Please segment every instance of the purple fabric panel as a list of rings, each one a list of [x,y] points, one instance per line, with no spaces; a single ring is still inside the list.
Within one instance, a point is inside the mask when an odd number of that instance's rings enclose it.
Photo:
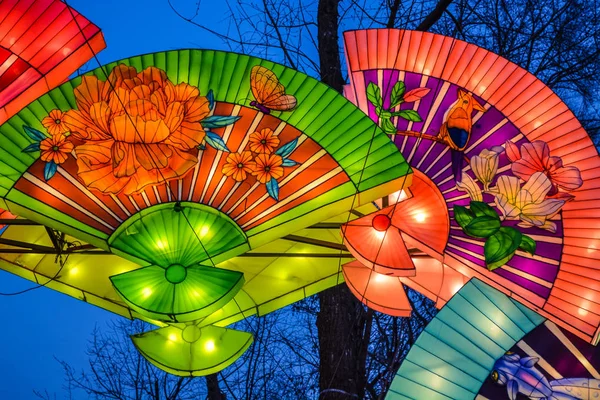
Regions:
[[[382,85],[381,94],[383,98],[383,105],[385,109],[388,109],[390,105],[390,98],[393,87],[398,80],[399,72],[394,70],[383,70],[383,81]]]
[[[365,71],[364,73],[365,87],[365,94],[369,84],[372,82],[372,83],[377,84],[377,72],[376,70],[372,70],[370,71]],[[368,114],[371,119],[376,122],[378,121],[378,118],[376,114],[375,107],[370,103],[372,102],[368,102]]]
[[[545,299],[550,295],[550,289],[528,280],[517,275],[500,268],[493,270],[493,272],[536,294]]]
[[[562,343],[545,325],[541,325],[528,334],[523,340],[528,344],[560,373],[563,377],[576,378],[591,378],[591,375],[579,361]],[[578,344],[581,346],[582,341]]]

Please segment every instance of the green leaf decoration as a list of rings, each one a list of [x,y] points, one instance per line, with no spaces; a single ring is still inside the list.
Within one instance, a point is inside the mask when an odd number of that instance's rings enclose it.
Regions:
[[[39,142],[35,142],[33,143],[32,143],[22,150],[22,152],[27,152],[25,153],[40,151],[40,144]]]
[[[500,222],[498,218],[491,217],[487,216],[479,216],[481,217],[476,217],[467,225],[463,229],[466,234],[473,237],[478,238],[487,238],[496,233],[500,228]]]
[[[404,82],[400,81],[393,86],[390,101],[390,108],[394,108],[395,107],[403,102],[403,98],[405,91],[406,88]]]
[[[217,134],[213,132],[207,131],[206,132],[205,140],[208,145],[218,150],[220,150],[226,152],[230,152],[230,151],[221,137]]]
[[[369,101],[372,104],[376,107],[378,107],[382,108],[383,106],[383,100],[380,93],[380,89],[377,85],[372,82],[368,85],[367,90],[367,97]]]
[[[387,134],[395,134],[397,133],[397,129],[392,122],[388,119],[381,119],[380,123],[381,125],[382,130]]]
[[[208,117],[201,121],[202,126],[209,129],[214,128],[224,127],[232,124],[239,120],[241,116],[222,116],[214,115]]]
[[[506,264],[514,255],[515,252],[521,243],[523,235],[517,229],[510,227],[501,227],[497,232],[488,238],[484,246],[484,255],[487,268],[491,271]]]
[[[397,116],[412,122],[421,122],[422,120],[418,113],[416,111],[412,110],[403,110],[393,113],[394,116]]]
[[[530,237],[526,235],[522,235],[521,244],[520,242],[519,248],[531,254],[531,255],[535,255],[536,247],[536,242]]]
[[[475,217],[475,216],[472,211],[463,206],[459,206],[457,205],[453,207],[454,213],[454,217],[457,223],[464,229]]]
[[[476,217],[486,216],[491,217],[497,218],[499,221],[499,217],[495,209],[490,206],[486,203],[477,201],[471,201],[470,206],[471,211],[475,214]]]
[[[24,125],[23,124],[23,128],[26,134],[32,139],[39,142],[47,138],[47,136],[38,130],[34,128]]]
[[[277,181],[275,178],[271,178],[271,180],[266,183],[266,187],[267,191],[270,196],[271,197],[277,201],[279,201],[279,186]]]
[[[286,158],[293,152],[296,147],[298,142],[298,138],[295,138],[295,139],[282,146],[278,149],[275,152],[276,155],[280,155],[281,157],[285,159]]]
[[[53,177],[57,171],[57,163],[56,165],[53,161],[49,161],[45,164],[44,173],[44,179],[47,181]]]
[[[382,109],[381,113],[379,114],[378,114],[380,118],[385,119],[390,119],[392,117],[392,113],[388,111]]]

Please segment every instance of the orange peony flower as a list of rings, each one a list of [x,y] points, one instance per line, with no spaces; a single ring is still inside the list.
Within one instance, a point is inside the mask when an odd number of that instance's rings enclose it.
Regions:
[[[262,153],[269,154],[273,152],[275,148],[279,145],[280,141],[278,137],[274,135],[274,133],[270,128],[266,128],[258,132],[258,131],[251,134],[249,138],[249,145],[251,150],[257,153]]]
[[[266,183],[273,178],[277,179],[283,176],[283,168],[282,166],[283,160],[281,156],[273,154],[259,154],[255,160],[255,167],[252,173],[257,179],[261,183]]]
[[[231,153],[228,155],[226,160],[227,162],[223,167],[222,171],[226,176],[230,176],[236,181],[240,182],[246,179],[248,173],[252,173],[256,166],[252,159],[252,153],[248,151],[245,151],[241,153]]]
[[[63,112],[57,109],[53,109],[55,110],[50,111],[49,115],[41,120],[42,124],[52,136],[66,133],[70,130],[64,123],[64,116]]]
[[[74,137],[85,142],[75,148],[79,176],[87,186],[103,192],[133,194],[148,186],[181,178],[197,164],[197,146],[204,140],[205,132],[200,121],[209,115],[209,103],[206,97],[201,96],[197,88],[185,83],[173,84],[167,77],[165,72],[155,67],[150,67],[138,73],[136,69],[122,64],[114,68],[105,82],[94,76],[84,76],[81,83],[74,91],[78,109],[65,112],[64,121]]]
[[[40,141],[39,145],[41,154],[40,157],[42,161],[47,162],[53,161],[56,164],[61,164],[65,162],[72,151],[74,146],[66,137],[64,134],[58,134]]]

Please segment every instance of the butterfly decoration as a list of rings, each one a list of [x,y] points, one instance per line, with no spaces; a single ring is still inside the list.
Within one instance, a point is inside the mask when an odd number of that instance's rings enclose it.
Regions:
[[[250,106],[255,107],[265,114],[270,114],[271,111],[290,111],[296,107],[297,101],[293,95],[285,94],[285,89],[275,74],[270,70],[262,66],[254,66],[251,71],[250,77],[251,89],[255,100],[250,103]]]

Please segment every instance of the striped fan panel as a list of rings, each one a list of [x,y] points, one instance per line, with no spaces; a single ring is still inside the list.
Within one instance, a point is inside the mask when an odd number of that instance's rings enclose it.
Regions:
[[[502,293],[477,279],[473,279],[462,287],[440,311],[419,336],[402,363],[391,384],[386,399],[393,400],[402,399],[469,400],[475,398],[481,386],[493,368],[494,362],[530,331],[543,322],[543,318]]]
[[[249,135],[268,127],[273,130],[282,145],[297,139],[299,144],[289,157],[300,164],[285,169],[285,174],[280,183],[280,201],[276,201],[268,195],[265,185],[260,184],[256,179],[237,182],[221,173],[228,154],[209,146],[199,152],[197,165],[182,178],[162,185],[147,187],[137,194],[105,194],[86,187],[78,178],[76,160],[70,159],[59,167],[58,173],[49,181],[44,180],[44,163],[38,159],[13,187],[21,192],[34,194],[35,198],[63,213],[71,216],[91,227],[109,235],[125,220],[139,211],[157,204],[178,201],[189,201],[214,207],[227,214],[246,231],[350,181],[348,176],[325,150],[301,132],[272,116],[263,114],[253,109],[219,102],[214,114],[240,116],[240,120],[230,127],[214,129],[225,141],[232,152],[240,152],[247,149]]]
[[[279,181],[279,201],[252,177],[240,183],[224,176],[222,170],[228,154],[207,145],[198,155],[198,164],[179,179],[144,189],[132,195],[105,195],[84,186],[77,176],[77,165],[72,156],[58,167],[56,174],[48,182],[44,178],[44,163],[38,161],[38,152],[21,152],[32,143],[22,128],[24,124],[45,133],[40,121],[56,108],[64,111],[77,108],[74,91],[82,81],[76,78],[34,102],[0,127],[0,132],[5,143],[0,151],[0,195],[8,201],[7,207],[18,214],[34,219],[44,219],[44,223],[82,237],[96,245],[106,247],[104,240],[119,224],[138,211],[155,204],[179,200],[198,202],[214,207],[228,214],[251,236],[270,229],[271,235],[263,235],[264,241],[297,229],[300,215],[304,226],[328,218],[341,211],[333,205],[341,201],[349,204],[358,190],[362,193],[358,201],[367,202],[401,188],[410,169],[393,144],[370,119],[339,94],[313,79],[279,65],[242,55],[214,51],[182,50],[134,57],[119,62],[136,68],[138,72],[151,66],[163,69],[173,83],[185,82],[197,87],[202,95],[213,92],[216,106],[213,115],[240,116],[238,121],[225,127],[210,129],[223,139],[231,152],[248,149],[248,135],[269,127],[279,140],[280,147],[297,139],[297,145],[288,158],[296,164],[284,166],[285,174]],[[248,106],[253,98],[250,88],[250,70],[258,64],[271,69],[285,87],[285,92],[296,97],[298,104],[294,110],[266,115]],[[103,82],[117,62],[92,72]],[[312,214],[314,221],[305,217]]]
[[[30,0],[24,1],[8,0],[0,2],[0,125],[34,99],[63,82],[67,77],[96,53],[106,47],[99,28],[60,0]]]
[[[349,97],[373,119],[379,122],[374,106],[366,99],[368,83],[375,83],[381,90],[385,108],[389,106],[389,93],[396,82],[404,81],[407,92],[418,87],[429,88],[429,93],[418,101],[402,104],[397,110],[414,110],[422,117],[420,123],[394,117],[392,121],[399,131],[392,139],[412,167],[426,174],[437,186],[446,201],[450,218],[450,234],[445,252],[447,264],[458,269],[468,267],[467,276],[475,276],[510,292],[530,306],[543,308],[542,313],[589,341],[597,341],[600,315],[590,311],[590,304],[600,305],[600,281],[597,264],[598,232],[600,216],[595,210],[600,198],[599,182],[600,158],[591,140],[567,106],[548,88],[528,72],[492,53],[461,41],[434,34],[396,30],[347,31],[345,39],[351,82],[345,92],[353,92]],[[458,97],[460,89],[468,91],[487,111],[473,111],[471,136],[464,153],[468,160],[482,151],[511,141],[519,148],[524,144],[539,140],[547,143],[551,156],[561,157],[563,165],[577,167],[584,184],[570,193],[576,198],[565,203],[561,212],[550,219],[556,226],[556,234],[544,229],[528,228],[522,230],[537,242],[535,257],[519,249],[506,265],[491,272],[486,269],[483,254],[483,241],[465,235],[454,219],[453,209],[455,205],[469,205],[468,192],[458,190],[452,173],[450,148],[438,135],[449,110]],[[510,175],[510,165],[505,152],[499,156],[497,176]],[[483,201],[493,206],[495,197],[484,193]],[[475,175],[467,164],[462,170],[474,180]]]

